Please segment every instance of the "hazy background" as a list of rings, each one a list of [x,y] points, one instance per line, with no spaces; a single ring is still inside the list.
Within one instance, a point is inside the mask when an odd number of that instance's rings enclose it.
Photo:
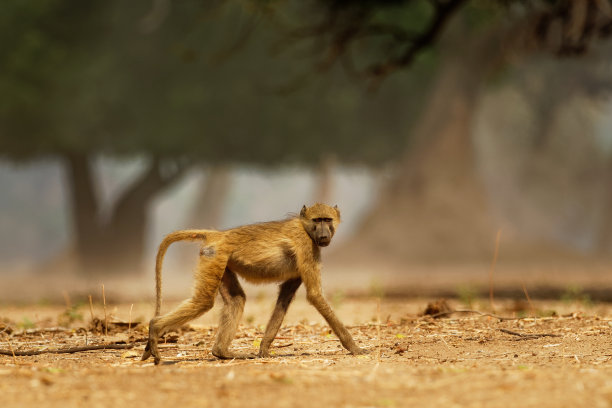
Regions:
[[[152,273],[155,251],[164,234],[180,228],[227,228],[247,223],[283,218],[316,200],[339,205],[344,219],[334,243],[325,253],[324,274],[329,290],[360,294],[453,295],[465,290],[487,291],[496,238],[500,236],[495,278],[498,293],[522,296],[524,284],[534,296],[561,296],[569,291],[599,299],[612,299],[612,131],[610,9],[597,2],[490,1],[305,1],[112,1],[8,0],[0,8],[0,302],[61,298],[63,291],[83,294],[104,283],[118,296],[143,298],[153,295]],[[169,252],[164,273],[169,293],[186,293],[198,246],[176,243]]]

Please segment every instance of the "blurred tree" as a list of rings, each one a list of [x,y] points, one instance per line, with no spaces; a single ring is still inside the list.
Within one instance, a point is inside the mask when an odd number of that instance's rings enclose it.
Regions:
[[[336,160],[334,156],[330,154],[326,154],[321,156],[321,160],[316,170],[315,183],[315,189],[313,198],[315,202],[325,203],[329,203],[332,195],[333,187],[333,180],[334,168],[336,165]]]
[[[469,211],[487,217],[469,143],[470,115],[477,103],[478,90],[496,66],[504,38],[520,32],[537,44],[551,44],[562,54],[582,52],[594,36],[607,34],[607,1],[545,2],[545,11],[537,1],[437,1],[411,0],[315,2],[306,14],[301,11],[313,2],[213,2],[153,0],[116,1],[34,0],[27,2],[8,0],[0,4],[0,154],[12,160],[27,160],[51,155],[63,158],[72,201],[75,250],[83,273],[139,271],[150,200],[178,180],[194,162],[212,166],[245,163],[267,166],[291,162],[317,166],[332,154],[338,162],[377,165],[401,157],[401,171],[370,221],[376,220],[363,237],[366,249],[389,244],[398,252],[407,255],[405,242],[387,231],[409,231],[421,242],[482,242],[483,228],[462,222],[463,235],[444,238],[445,232],[429,228],[426,220],[417,227],[405,222],[429,213],[443,228],[449,218],[461,221]],[[116,199],[110,212],[103,211],[92,161],[101,155],[147,157],[147,167]],[[378,93],[376,98],[363,98],[336,67],[335,61],[341,61],[351,80],[365,78]],[[407,125],[421,108],[424,91],[435,73],[431,94],[410,139]],[[325,10],[321,22],[297,31],[289,28],[297,21],[318,21],[312,14]],[[452,193],[441,207],[431,207],[441,190]],[[409,75],[388,76],[417,61]],[[444,32],[446,40],[437,53],[430,49]],[[313,76],[309,65],[318,54],[316,68],[324,74]],[[452,21],[462,18],[469,23],[449,25]],[[269,54],[287,49],[280,59]],[[420,235],[427,228],[430,232],[426,240]]]
[[[587,200],[589,187],[600,192],[601,179],[609,179],[609,168],[606,164],[605,151],[599,146],[593,131],[589,128],[588,123],[583,125],[579,137],[587,143],[595,145],[591,154],[582,154],[582,160],[578,160],[580,152],[574,150],[571,154],[573,161],[560,160],[554,138],[559,137],[557,128],[561,115],[567,115],[567,110],[579,99],[591,101],[596,106],[609,99],[612,89],[612,81],[609,63],[611,52],[610,44],[605,45],[579,60],[565,60],[561,63],[537,56],[527,59],[515,69],[511,79],[520,89],[529,103],[533,114],[533,144],[529,157],[524,160],[521,183],[526,192],[541,190],[546,166],[555,169],[555,163],[563,162],[565,170],[572,166],[576,167],[573,171],[577,176],[563,182],[575,191],[572,195]],[[598,214],[601,212],[593,209],[603,208],[603,215],[596,227],[593,248],[598,255],[609,256],[612,245],[612,197],[607,187],[603,193],[595,195],[590,209],[584,209],[590,213],[594,212]],[[563,172],[557,169],[552,172],[557,177],[563,177]],[[552,181],[549,176],[545,184],[550,185]],[[575,145],[567,147],[576,149]]]
[[[596,243],[598,252],[602,255],[608,256],[612,250],[612,175],[612,157],[610,157],[608,161],[606,176],[607,182],[607,187],[604,199],[604,218],[602,221],[597,237],[597,241]]]
[[[203,228],[219,228],[223,212],[223,205],[228,194],[231,182],[231,172],[229,168],[222,164],[211,166],[203,180],[187,222],[188,226],[200,226]]]
[[[422,53],[435,47],[438,63],[430,92],[398,168],[398,172],[352,243],[356,253],[369,259],[385,254],[397,259],[441,260],[446,259],[486,259],[490,253],[495,232],[477,170],[471,139],[471,122],[483,87],[504,64],[503,58],[545,48],[559,55],[578,55],[584,53],[595,39],[609,35],[612,22],[612,8],[609,1],[556,1],[502,0],[498,1],[436,0],[337,0],[309,2],[309,13],[300,10],[304,27],[294,31],[296,39],[312,40],[320,55],[318,67],[328,68],[338,61],[353,75],[364,80],[375,90],[389,75],[412,65]]]
[[[404,89],[422,90],[422,83],[399,77],[393,83],[405,86],[383,90],[377,103],[359,98],[359,93],[336,69],[321,77],[302,76],[305,57],[297,58],[302,49],[280,59],[271,57],[268,44],[279,43],[275,30],[262,24],[260,14],[252,13],[249,5],[220,2],[118,1],[34,0],[27,2],[9,0],[0,4],[0,67],[0,154],[11,160],[30,160],[48,156],[62,157],[72,206],[75,255],[83,273],[126,273],[140,270],[150,200],[180,179],[195,162],[213,166],[247,163],[263,166],[296,163],[317,165],[325,154],[337,154],[346,163],[382,163],[402,149],[404,123],[397,120],[408,102]],[[101,155],[146,158],[144,171],[118,195],[109,211],[104,210],[93,161]]]

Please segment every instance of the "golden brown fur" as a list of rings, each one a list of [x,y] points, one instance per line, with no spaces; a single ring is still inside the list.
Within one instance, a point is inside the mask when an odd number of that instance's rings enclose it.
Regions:
[[[299,216],[282,221],[275,221],[243,226],[224,231],[206,230],[184,230],[169,234],[160,244],[156,261],[156,316],[151,320],[149,328],[149,340],[143,356],[143,360],[153,355],[157,365],[161,361],[157,346],[158,338],[166,332],[178,327],[199,316],[212,308],[217,291],[221,294],[224,303],[218,333],[212,352],[216,357],[224,358],[249,357],[229,352],[229,346],[235,334],[243,310],[246,297],[239,283],[236,274],[248,281],[258,283],[281,282],[277,303],[266,329],[258,355],[262,357],[270,355],[268,350],[279,328],[296,291],[303,281],[306,288],[307,298],[323,316],[340,339],[344,347],[354,354],[365,353],[355,343],[350,334],[335,315],[322,295],[320,268],[320,247],[329,245],[340,220],[339,209],[322,204],[316,204],[310,207],[303,206]],[[191,298],[183,302],[171,312],[159,317],[161,306],[161,267],[166,250],[171,243],[183,240],[202,241],[198,269],[196,273],[194,292]]]

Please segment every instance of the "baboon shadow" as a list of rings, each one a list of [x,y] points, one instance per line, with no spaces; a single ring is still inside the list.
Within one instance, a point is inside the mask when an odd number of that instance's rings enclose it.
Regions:
[[[159,365],[175,365],[181,363],[196,363],[200,362],[217,363],[230,363],[234,361],[252,361],[254,362],[264,360],[273,360],[281,358],[297,358],[314,355],[311,353],[285,353],[281,354],[276,354],[272,356],[268,357],[262,358],[256,356],[250,357],[239,357],[231,359],[221,359],[213,356],[200,358],[194,357],[170,360],[166,359],[162,360]]]

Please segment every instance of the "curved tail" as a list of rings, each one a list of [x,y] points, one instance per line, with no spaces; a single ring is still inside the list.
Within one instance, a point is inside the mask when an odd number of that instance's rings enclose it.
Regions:
[[[186,240],[189,241],[205,241],[207,230],[180,230],[169,234],[163,240],[160,245],[157,253],[155,270],[156,288],[156,300],[155,317],[160,315],[162,299],[162,281],[161,272],[163,260],[168,247],[174,242]]]

